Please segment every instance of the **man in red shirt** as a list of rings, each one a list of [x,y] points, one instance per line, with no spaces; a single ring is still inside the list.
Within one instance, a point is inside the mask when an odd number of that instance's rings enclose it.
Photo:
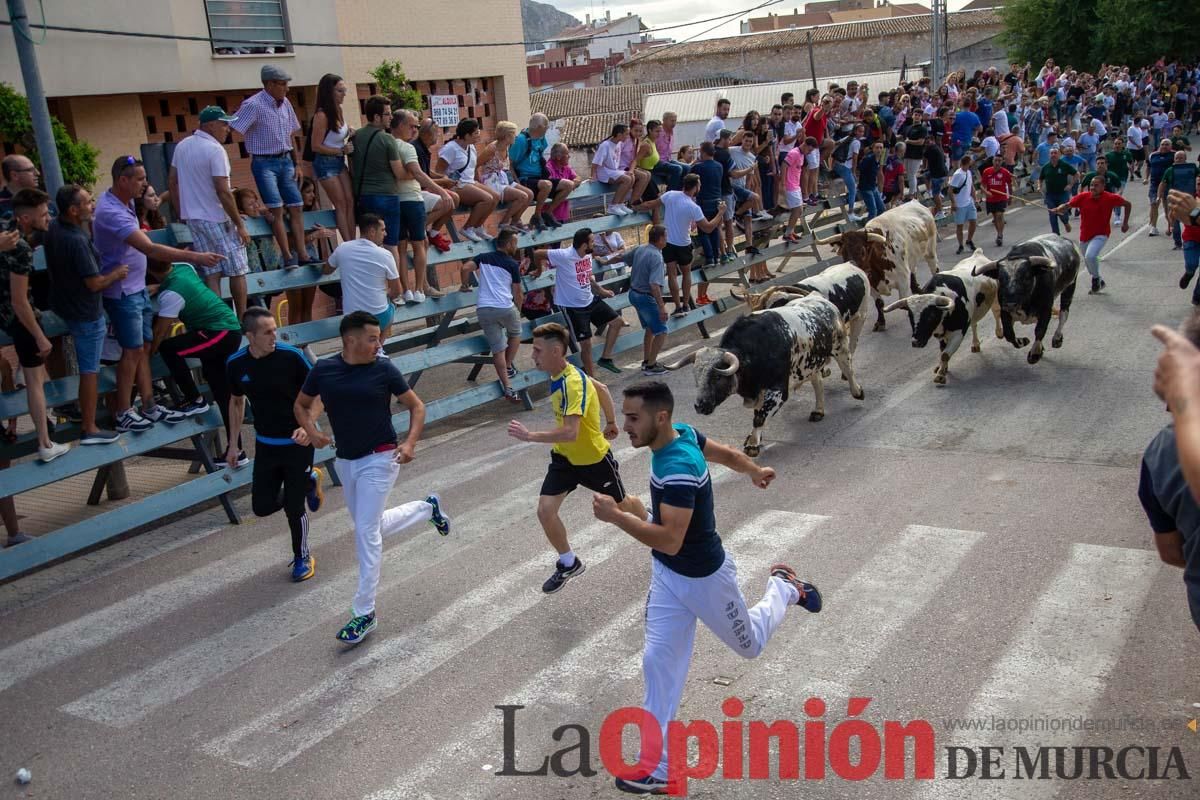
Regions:
[[[1080,241],[1085,246],[1084,260],[1092,279],[1090,294],[1099,293],[1106,285],[1100,276],[1099,255],[1111,233],[1111,213],[1117,208],[1123,208],[1121,232],[1127,233],[1129,229],[1129,218],[1131,211],[1131,203],[1120,195],[1105,190],[1105,179],[1100,175],[1092,179],[1089,190],[1076,195],[1067,203],[1056,207],[1050,212],[1060,214],[1069,208],[1080,209]]]
[[[1181,224],[1182,230],[1182,247],[1185,265],[1185,271],[1179,282],[1180,289],[1186,289],[1196,271],[1200,265],[1200,224],[1196,224],[1195,219],[1186,213],[1175,217]],[[1192,300],[1193,305],[1200,306],[1200,281],[1193,291]],[[1197,177],[1194,196],[1200,196],[1200,177]],[[1169,220],[1174,214],[1174,208],[1170,207],[1167,214]]]
[[[992,158],[992,165],[982,171],[982,182],[986,192],[985,204],[987,212],[991,214],[996,232],[996,246],[1003,246],[1003,237],[1005,213],[1009,201],[1012,195],[1013,176],[1011,172],[1003,166],[1003,157],[998,154]]]

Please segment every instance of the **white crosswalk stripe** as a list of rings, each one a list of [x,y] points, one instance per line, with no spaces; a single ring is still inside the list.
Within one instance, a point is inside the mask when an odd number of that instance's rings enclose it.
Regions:
[[[1016,629],[1016,636],[963,715],[963,719],[1071,718],[1088,712],[1099,699],[1161,565],[1155,552],[1085,544],[1074,544],[1068,561],[1033,603]],[[1006,798],[1014,795],[1011,781],[992,780],[942,781],[925,784],[916,796],[922,800],[942,800],[946,798]],[[1023,800],[1052,799],[1062,787],[1063,781],[1022,780],[1019,795]],[[1038,732],[1035,736],[1041,746],[1069,747],[1078,739],[1070,730],[1058,732]]]
[[[644,601],[640,599],[614,614],[612,620],[554,663],[544,668],[498,705],[526,705],[561,702],[569,704],[586,687],[591,693],[599,686],[634,680],[641,674],[641,623]],[[723,537],[736,557],[740,582],[750,604],[755,603],[764,583],[764,575],[769,564],[786,557],[779,549],[782,544],[792,550],[829,518],[823,516],[783,511],[766,511],[745,522]],[[473,722],[468,732],[437,751],[391,786],[369,796],[368,800],[411,800],[422,796],[420,787],[449,768],[469,764],[500,763],[502,756],[491,749],[499,739],[494,735],[497,722],[494,712]],[[804,626],[806,632],[825,622],[818,620]],[[637,688],[633,688],[629,702],[636,703]],[[789,532],[786,541],[779,536],[780,529]],[[494,779],[490,773],[484,773],[483,780]]]

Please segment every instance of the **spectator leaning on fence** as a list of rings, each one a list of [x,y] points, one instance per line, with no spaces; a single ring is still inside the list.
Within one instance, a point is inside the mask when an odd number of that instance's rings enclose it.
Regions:
[[[427,221],[427,240],[442,252],[449,252],[453,243],[441,230],[451,219],[461,200],[452,190],[453,182],[448,179],[438,180],[432,176],[432,148],[440,144],[441,130],[432,119],[426,118],[420,122],[416,136],[411,141],[417,153],[419,166],[423,173],[431,178],[441,193],[435,190],[422,190],[422,196],[425,202]]]
[[[480,135],[479,121],[472,119],[463,119],[456,126],[454,137],[440,148],[434,174],[452,179],[462,205],[471,209],[469,216],[461,230],[463,236],[475,242],[490,241],[493,237],[484,229],[484,224],[500,202],[498,196],[476,180],[478,157],[476,145]]]
[[[14,194],[11,203],[14,220],[21,237],[12,248],[0,254],[0,324],[13,342],[20,365],[24,371],[29,412],[37,434],[39,460],[48,462],[68,452],[68,446],[50,440],[44,386],[47,376],[45,361],[53,349],[39,322],[39,312],[34,308],[29,287],[29,278],[33,271],[33,250],[28,241],[35,233],[48,231],[50,220],[47,194],[37,189],[22,189]]]
[[[298,184],[302,175],[298,162],[300,152],[297,148],[301,126],[287,94],[290,76],[278,66],[266,65],[261,68],[261,78],[264,88],[244,101],[235,113],[232,127],[244,136],[246,149],[251,155],[251,167],[257,188],[264,204],[270,210],[274,235],[286,267],[293,267],[300,263],[300,257],[290,249],[284,218],[286,206],[293,239],[301,249],[304,238],[304,224],[301,212],[302,202]]]
[[[478,270],[479,293],[476,305],[479,325],[488,342],[499,381],[503,388],[504,396],[511,402],[520,402],[520,397],[509,381],[517,375],[515,358],[519,350],[521,325],[518,310],[524,300],[520,272],[529,262],[517,262],[517,236],[512,230],[502,230],[495,241],[496,251],[480,255],[473,260],[464,260],[461,269],[461,291],[471,291],[468,282],[471,271]]]
[[[371,212],[363,211],[358,220],[359,238],[340,244],[331,255],[324,269],[327,275],[338,269],[342,292],[343,311],[347,314],[357,311],[364,311],[375,316],[383,340],[387,338],[394,310],[393,301],[401,296],[402,286],[394,261],[389,251],[381,246],[387,239],[386,220]]]
[[[545,158],[545,152],[549,146],[545,137],[550,123],[544,114],[536,113],[531,116],[528,128],[517,135],[509,151],[510,162],[520,183],[535,192],[535,208],[531,220],[537,229],[559,227],[553,213],[563,204],[576,185],[573,181],[550,177]]]
[[[182,220],[186,221],[194,246],[199,250],[217,253],[224,257],[215,268],[200,270],[206,282],[214,292],[219,292],[222,275],[227,276],[236,314],[244,313],[247,303],[247,285],[246,278],[249,268],[246,246],[250,241],[250,236],[240,215],[232,192],[230,160],[223,144],[228,137],[230,118],[219,106],[208,106],[200,112],[198,130],[180,142],[175,149],[169,174],[170,194]]]
[[[349,173],[346,166],[345,156],[353,150],[350,138],[353,131],[343,118],[342,107],[347,91],[347,85],[339,75],[325,74],[317,86],[316,110],[311,121],[310,137],[313,173],[325,191],[335,211],[338,230],[344,242],[354,238],[355,209]]]
[[[79,375],[78,401],[81,412],[81,446],[116,442],[120,434],[99,429],[96,421],[98,398],[98,372],[107,329],[101,294],[108,286],[127,277],[128,267],[121,266],[105,275],[100,275],[100,258],[85,228],[91,224],[95,206],[90,193],[81,187],[69,184],[61,187],[57,194],[58,218],[52,222],[45,238],[45,258],[51,281],[51,308],[66,323],[74,347]]]
[[[217,266],[223,259],[222,254],[203,251],[186,251],[155,243],[141,230],[133,208],[133,199],[141,195],[147,184],[145,167],[133,156],[121,156],[112,166],[112,187],[102,195],[97,203],[92,225],[95,244],[100,255],[102,274],[106,275],[123,267],[129,270],[124,278],[110,283],[103,291],[105,309],[122,350],[121,358],[117,366],[117,393],[115,405],[118,431],[144,431],[157,422],[176,423],[184,419],[183,415],[156,405],[147,351],[153,340],[152,320],[154,314],[146,287],[147,258],[169,263],[176,261],[190,263],[201,268]],[[132,407],[132,394],[135,381],[143,402],[140,413]]]
[[[405,302],[423,302],[426,297],[443,297],[443,292],[429,285],[430,276],[437,271],[429,269],[428,258],[426,201],[423,192],[441,193],[445,202],[449,202],[448,193],[434,182],[421,168],[417,151],[411,141],[417,134],[418,118],[414,111],[402,109],[392,115],[389,126],[400,153],[399,165],[392,161],[393,171],[399,166],[401,171],[396,175],[399,201],[399,220],[402,228],[399,233],[398,262]],[[407,265],[405,257],[405,243],[411,247],[415,289],[409,294],[407,280]]]

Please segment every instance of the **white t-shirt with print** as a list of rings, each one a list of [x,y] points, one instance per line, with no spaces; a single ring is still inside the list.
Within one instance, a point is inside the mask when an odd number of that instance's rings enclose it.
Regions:
[[[594,298],[591,288],[591,283],[593,276],[593,260],[591,255],[580,256],[574,246],[546,251],[549,264],[555,269],[555,304],[567,308],[585,308],[591,305]]]

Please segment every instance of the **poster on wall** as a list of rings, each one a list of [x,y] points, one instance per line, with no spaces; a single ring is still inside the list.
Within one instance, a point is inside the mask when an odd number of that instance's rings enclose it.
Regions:
[[[430,99],[430,105],[431,117],[438,126],[445,128],[454,127],[459,123],[459,110],[458,99],[456,95],[432,95]]]

